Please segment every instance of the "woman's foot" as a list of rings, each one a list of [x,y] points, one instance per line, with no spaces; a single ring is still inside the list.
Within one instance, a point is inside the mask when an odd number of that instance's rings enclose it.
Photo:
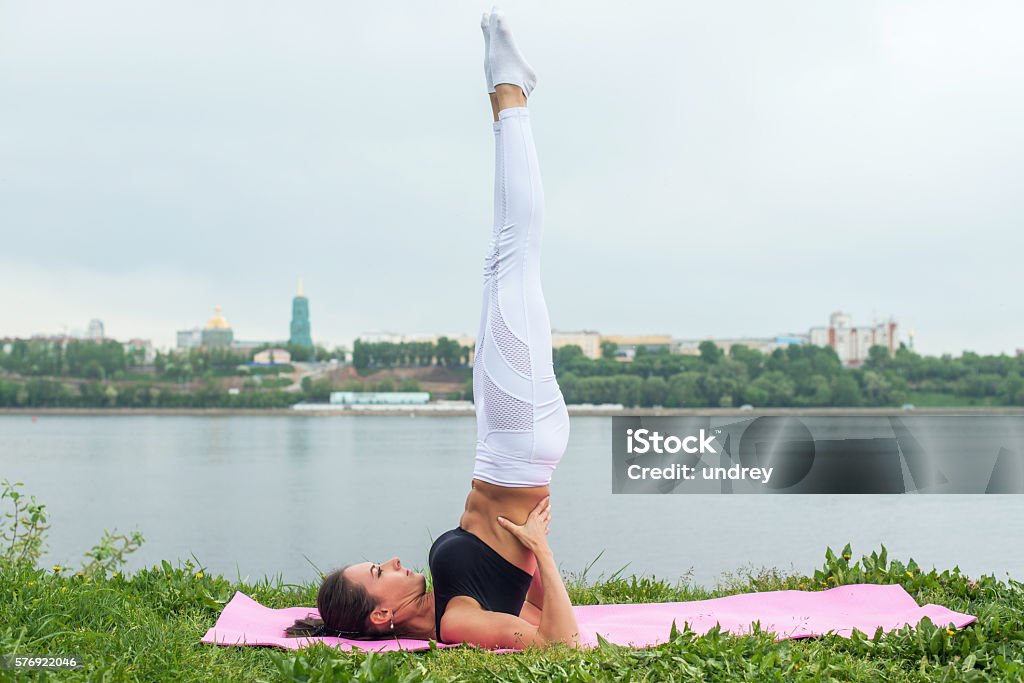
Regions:
[[[491,78],[488,84],[496,89],[499,84],[515,85],[521,89],[524,97],[528,97],[536,84],[536,74],[517,47],[503,13],[499,8],[493,7],[489,16],[488,26],[489,40],[487,44],[488,56],[486,60]]]

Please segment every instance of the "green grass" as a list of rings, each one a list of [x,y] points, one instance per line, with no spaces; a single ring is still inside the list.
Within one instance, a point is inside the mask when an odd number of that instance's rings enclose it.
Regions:
[[[298,651],[261,647],[224,647],[198,643],[237,589],[272,607],[315,604],[316,583],[300,586],[268,578],[250,584],[210,575],[190,560],[173,568],[168,562],[132,574],[93,578],[66,571],[0,565],[0,654],[83,654],[85,670],[20,673],[18,680],[189,681],[422,681],[434,680],[608,681],[786,681],[851,680],[866,681],[1023,680],[1024,672],[1024,583],[987,576],[971,580],[956,569],[924,572],[913,562],[888,561],[884,549],[851,563],[849,546],[839,555],[827,550],[824,566],[811,576],[781,574],[775,570],[743,570],[723,578],[714,590],[638,576],[588,580],[585,571],[566,580],[574,604],[692,600],[741,592],[786,589],[816,590],[848,583],[900,583],[921,603],[933,602],[980,617],[977,623],[955,632],[928,622],[896,632],[776,642],[766,633],[740,637],[714,631],[699,637],[680,623],[668,643],[645,650],[608,646],[580,652],[563,647],[500,655],[463,648],[379,654],[345,653],[320,644]],[[10,680],[12,672],[0,671],[0,680]]]
[[[910,403],[919,408],[938,407],[981,407],[1006,406],[1007,404],[998,397],[970,397],[958,396],[951,393],[915,391],[908,391],[904,403]]]
[[[264,389],[277,389],[289,386],[294,383],[290,377],[283,377],[279,378],[273,377],[262,379],[259,386]]]

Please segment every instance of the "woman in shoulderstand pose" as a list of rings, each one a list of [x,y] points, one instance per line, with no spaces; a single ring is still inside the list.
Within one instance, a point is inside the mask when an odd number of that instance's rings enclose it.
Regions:
[[[473,371],[477,431],[476,458],[470,492],[457,527],[442,534],[431,547],[428,559],[434,590],[427,592],[425,576],[403,567],[397,556],[386,562],[351,564],[324,577],[316,602],[321,619],[300,619],[286,631],[290,636],[330,636],[373,639],[392,636],[474,644],[484,647],[521,647],[560,643],[579,647],[579,630],[571,604],[546,538],[551,515],[549,485],[553,471],[565,449],[569,433],[568,413],[553,371],[551,329],[541,286],[539,262],[543,227],[543,193],[526,101],[537,81],[534,72],[518,50],[502,12],[495,7],[481,22],[485,40],[485,72],[493,114],[496,145],[493,234],[484,269],[483,301]]]

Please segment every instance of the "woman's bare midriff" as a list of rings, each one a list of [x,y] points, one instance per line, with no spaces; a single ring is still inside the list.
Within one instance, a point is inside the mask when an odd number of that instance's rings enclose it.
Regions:
[[[460,519],[459,526],[480,538],[509,562],[530,574],[536,570],[536,559],[533,553],[525,548],[509,531],[499,526],[497,517],[502,516],[516,524],[523,524],[538,502],[550,494],[549,485],[533,487],[506,487],[496,485],[473,478],[472,489],[467,498],[464,512]]]

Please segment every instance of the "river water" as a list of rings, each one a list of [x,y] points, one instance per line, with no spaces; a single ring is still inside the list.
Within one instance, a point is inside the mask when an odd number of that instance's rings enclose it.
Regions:
[[[438,416],[50,416],[0,415],[0,477],[23,482],[22,490],[47,506],[51,527],[43,563],[78,567],[86,550],[99,541],[104,530],[141,530],[146,538],[141,550],[129,556],[128,571],[167,559],[173,564],[194,556],[211,572],[252,580],[267,576],[298,583],[316,580],[314,566],[324,571],[352,562],[385,560],[397,554],[405,565],[424,571],[431,540],[457,524],[470,486],[476,425],[472,417]],[[593,581],[618,571],[676,581],[690,573],[691,582],[712,587],[723,572],[764,567],[811,572],[822,563],[827,545],[837,550],[850,541],[856,558],[885,544],[891,557],[942,570],[957,565],[968,574],[994,573],[1000,578],[1024,576],[1024,495],[775,495],[612,495],[611,490],[611,417],[573,417],[570,444],[552,483],[552,527],[549,540],[562,571],[577,574],[596,559],[587,576]]]

